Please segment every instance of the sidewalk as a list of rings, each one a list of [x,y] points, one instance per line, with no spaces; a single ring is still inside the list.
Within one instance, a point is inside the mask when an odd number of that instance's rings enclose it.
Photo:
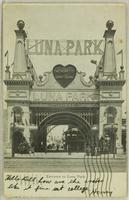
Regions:
[[[40,152],[42,153],[38,153],[24,154],[15,154],[15,158],[33,158],[31,159],[36,158],[43,158],[47,159],[52,158],[62,159],[62,158],[66,159],[65,158],[69,159],[67,158],[71,159],[73,158],[80,159],[84,158],[84,156],[88,158],[96,159],[96,158],[100,159],[99,158],[105,159],[103,158],[108,159],[106,158],[115,159],[125,159],[126,157],[126,155],[124,154],[119,155],[107,154],[103,154],[95,156],[88,155],[90,156],[85,155],[85,153],[73,153],[69,154],[66,152],[58,152],[60,153],[56,152],[52,153],[53,152],[46,152],[48,153]]]

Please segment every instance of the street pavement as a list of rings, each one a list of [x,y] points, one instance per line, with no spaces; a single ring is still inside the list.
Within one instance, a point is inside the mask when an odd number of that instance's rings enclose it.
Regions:
[[[36,158],[5,158],[4,163],[5,171],[8,172],[83,172],[88,171],[95,172],[93,171],[100,172],[98,171],[103,172],[109,171],[116,172],[125,172],[127,167],[127,161],[126,157],[114,158],[113,157],[111,158],[104,156],[106,157],[98,157],[96,160],[96,157],[91,157],[93,158],[88,157],[82,158]]]

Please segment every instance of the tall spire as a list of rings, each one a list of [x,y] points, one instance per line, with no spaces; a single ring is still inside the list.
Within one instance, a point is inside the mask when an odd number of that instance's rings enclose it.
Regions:
[[[25,51],[25,40],[27,36],[25,31],[23,30],[25,25],[24,21],[20,20],[17,23],[18,29],[20,30],[15,30],[16,36],[15,54],[14,57],[14,65],[13,72],[16,73],[25,73],[27,69],[27,63]]]
[[[115,77],[116,77],[116,61],[115,54],[114,41],[114,37],[116,30],[112,30],[112,29],[114,25],[113,21],[109,20],[106,24],[107,30],[106,29],[103,37],[105,38],[105,47],[104,52],[103,69],[103,75],[105,76],[112,77],[110,78]]]

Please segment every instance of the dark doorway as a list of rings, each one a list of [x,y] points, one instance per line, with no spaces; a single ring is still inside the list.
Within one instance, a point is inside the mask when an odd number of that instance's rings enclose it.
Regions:
[[[86,150],[86,148],[90,148],[92,145],[92,133],[89,124],[83,119],[74,113],[66,112],[55,113],[48,117],[40,123],[39,128],[37,134],[37,138],[35,141],[35,148],[36,152],[46,152],[53,151],[58,152],[62,151],[69,152],[85,152]],[[62,125],[70,127],[63,133],[63,140],[65,141],[60,141],[56,143],[56,147],[52,146],[52,144],[48,146],[48,142],[47,140],[48,134],[47,130],[49,126],[60,126],[58,125]],[[61,148],[62,145],[62,150]]]
[[[12,138],[13,153],[17,153],[24,154],[29,153],[30,148],[29,145],[26,140],[22,132],[20,131],[14,131]]]

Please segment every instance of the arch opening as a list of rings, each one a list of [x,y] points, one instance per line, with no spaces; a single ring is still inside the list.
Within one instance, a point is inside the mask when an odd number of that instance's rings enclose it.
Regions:
[[[67,153],[76,152],[86,152],[88,148],[91,148],[92,144],[92,133],[90,125],[82,118],[79,116],[73,113],[69,112],[59,112],[51,115],[43,120],[39,125],[35,142],[35,151],[38,152],[54,152],[69,152]],[[64,131],[60,137],[56,137],[56,135],[59,136],[59,133],[55,134],[55,141],[54,138],[53,140],[54,134],[52,132],[50,137],[50,127],[54,127],[53,130],[60,126],[67,126],[67,130]]]

